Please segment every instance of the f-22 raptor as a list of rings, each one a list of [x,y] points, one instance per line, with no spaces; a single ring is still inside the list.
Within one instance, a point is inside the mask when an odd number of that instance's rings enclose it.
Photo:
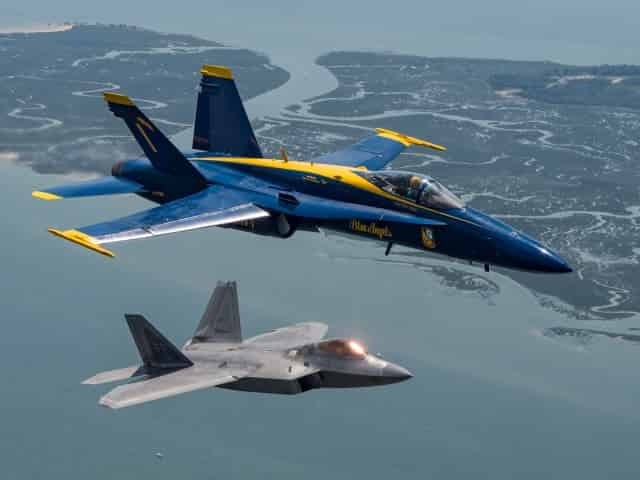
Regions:
[[[139,380],[117,387],[102,397],[98,403],[109,408],[117,409],[197,390],[214,387],[253,392],[284,394],[296,394],[319,388],[341,388],[374,386],[395,383],[412,378],[411,373],[404,368],[372,355],[357,341],[349,339],[324,339],[328,326],[317,322],[301,323],[278,329],[246,340],[242,340],[236,282],[219,282],[193,336],[180,351],[141,315],[124,315],[142,360],[142,365],[100,373],[84,381],[85,384],[99,384],[130,379]]]
[[[290,160],[283,149],[279,160],[263,157],[235,84],[231,70],[225,67],[205,65],[202,70],[191,151],[180,151],[126,95],[110,92],[104,95],[111,111],[125,123],[148,158],[125,160],[114,165],[110,177],[32,192],[35,197],[47,200],[119,194],[136,194],[161,206],[118,219],[74,229],[48,229],[55,235],[107,256],[114,254],[104,246],[112,243],[216,226],[243,230],[254,234],[287,238],[297,231],[331,230],[385,242],[387,255],[395,244],[484,264],[487,271],[491,265],[536,272],[559,273],[572,271],[566,261],[541,243],[493,217],[467,206],[441,183],[426,174],[386,169],[407,147],[416,146],[445,150],[442,146],[388,129],[377,129],[375,134],[341,150],[304,161]]]

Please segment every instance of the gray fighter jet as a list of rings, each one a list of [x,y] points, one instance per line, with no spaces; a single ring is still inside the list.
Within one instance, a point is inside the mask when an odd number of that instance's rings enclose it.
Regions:
[[[84,381],[85,384],[99,384],[130,379],[137,380],[115,388],[100,399],[99,404],[116,409],[210,387],[265,393],[295,394],[318,388],[341,388],[374,386],[395,383],[413,377],[407,370],[368,353],[360,343],[349,339],[331,339],[322,341],[327,331],[327,325],[315,322],[301,323],[279,329],[242,341],[236,282],[218,282],[194,335],[180,351],[141,315],[124,315],[142,360],[142,365],[100,373]]]

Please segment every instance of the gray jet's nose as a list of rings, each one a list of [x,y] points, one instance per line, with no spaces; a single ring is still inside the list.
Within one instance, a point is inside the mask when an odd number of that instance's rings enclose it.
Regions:
[[[390,383],[393,383],[403,381],[413,377],[413,375],[406,369],[398,365],[392,364],[390,363],[382,369],[382,377]]]

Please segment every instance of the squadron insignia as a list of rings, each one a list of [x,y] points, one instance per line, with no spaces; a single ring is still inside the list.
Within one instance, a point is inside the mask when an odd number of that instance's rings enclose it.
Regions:
[[[430,249],[434,249],[436,246],[433,230],[431,228],[423,226],[421,230],[421,238],[422,244],[425,248]]]

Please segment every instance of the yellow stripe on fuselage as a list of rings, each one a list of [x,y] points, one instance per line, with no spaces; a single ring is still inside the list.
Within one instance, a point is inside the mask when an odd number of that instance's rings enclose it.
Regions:
[[[286,161],[279,159],[226,157],[201,157],[196,160],[210,161],[220,163],[254,166],[269,169],[293,171],[321,176],[336,181],[341,182],[353,187],[382,197],[404,205],[414,209],[418,209],[463,222],[475,225],[475,223],[468,220],[417,204],[399,196],[386,192],[367,180],[356,172],[367,169],[363,167],[351,167],[338,165],[296,161],[290,160]]]

